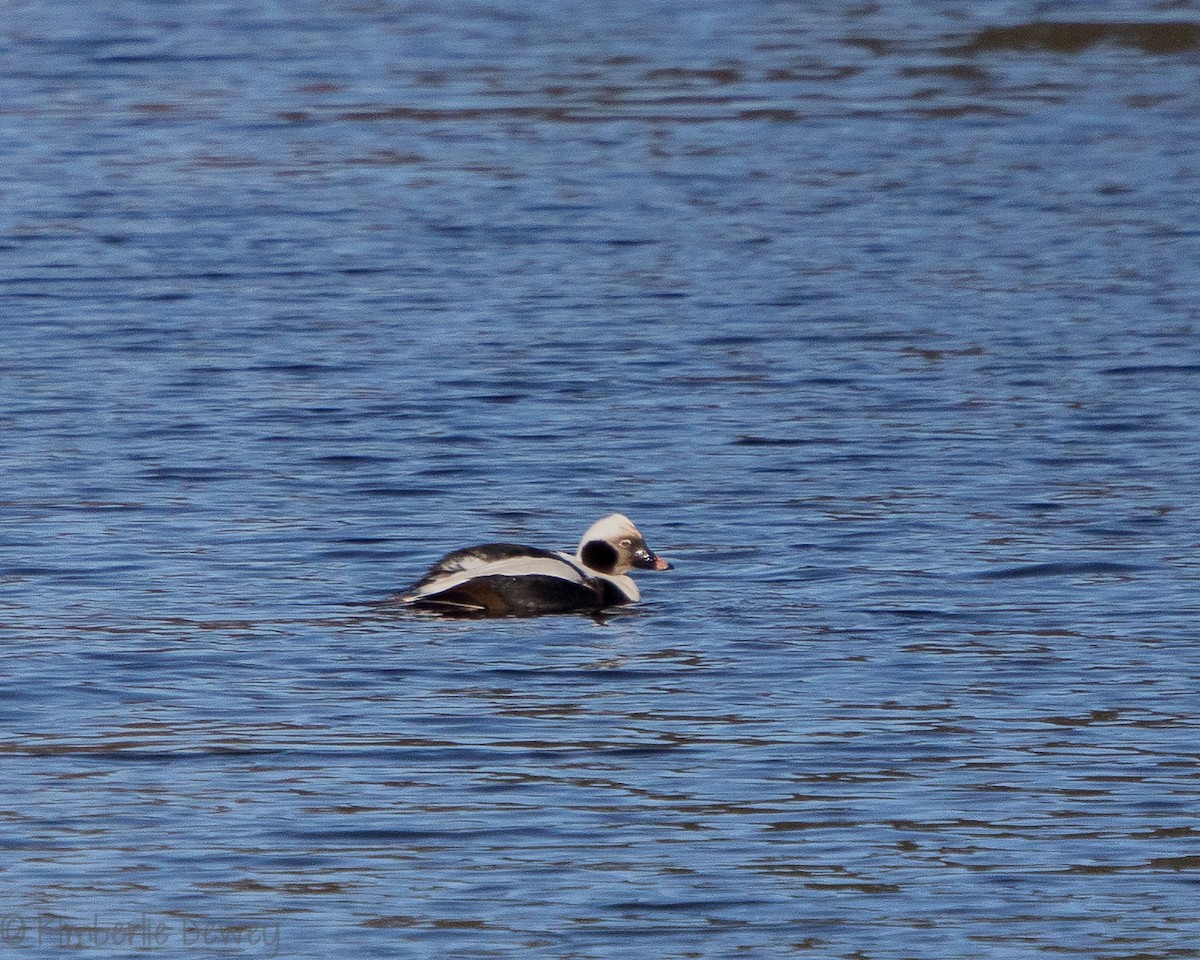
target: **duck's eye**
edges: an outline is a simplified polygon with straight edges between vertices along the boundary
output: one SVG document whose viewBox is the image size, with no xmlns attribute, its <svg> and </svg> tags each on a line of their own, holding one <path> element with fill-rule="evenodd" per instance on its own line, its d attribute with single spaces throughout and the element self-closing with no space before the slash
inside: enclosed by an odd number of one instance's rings
<svg viewBox="0 0 1200 960">
<path fill-rule="evenodd" d="M 629 538 L 625 538 L 620 541 L 620 546 L 624 548 L 631 548 L 634 542 Z"/>
</svg>

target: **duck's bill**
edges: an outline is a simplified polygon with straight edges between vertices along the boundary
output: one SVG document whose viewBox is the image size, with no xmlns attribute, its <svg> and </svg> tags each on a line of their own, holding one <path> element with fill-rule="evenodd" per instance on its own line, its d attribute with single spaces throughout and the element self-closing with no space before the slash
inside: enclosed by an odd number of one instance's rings
<svg viewBox="0 0 1200 960">
<path fill-rule="evenodd" d="M 634 554 L 633 563 L 636 568 L 660 571 L 672 569 L 672 565 L 667 561 L 659 557 L 648 549 L 643 549 Z"/>
</svg>

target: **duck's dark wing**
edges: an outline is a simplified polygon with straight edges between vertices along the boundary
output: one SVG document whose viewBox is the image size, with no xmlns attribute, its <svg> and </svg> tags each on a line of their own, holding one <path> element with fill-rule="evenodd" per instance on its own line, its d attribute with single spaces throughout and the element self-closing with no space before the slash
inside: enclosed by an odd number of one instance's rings
<svg viewBox="0 0 1200 960">
<path fill-rule="evenodd" d="M 453 616 L 529 616 L 599 609 L 605 605 L 603 588 L 597 581 L 586 579 L 574 581 L 553 575 L 530 574 L 481 574 L 435 592 L 415 597 L 409 601 L 409 606 Z"/>
</svg>

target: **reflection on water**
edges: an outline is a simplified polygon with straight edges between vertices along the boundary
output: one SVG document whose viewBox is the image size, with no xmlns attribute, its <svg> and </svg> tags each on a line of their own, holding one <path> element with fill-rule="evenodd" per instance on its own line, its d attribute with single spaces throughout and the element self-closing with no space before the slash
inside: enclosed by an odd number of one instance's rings
<svg viewBox="0 0 1200 960">
<path fill-rule="evenodd" d="M 0 935 L 13 956 L 165 950 L 279 955 L 608 957 L 635 950 L 654 956 L 1189 956 L 1195 953 L 1197 596 L 1196 112 L 1198 12 L 1185 3 L 1138 21 L 1102 4 L 1074 23 L 1033 6 L 617 6 L 285 5 L 268 9 L 123 0 L 100 23 L 64 7 L 16 5 L 0 43 L 11 65 L 0 77 L 2 256 L 0 572 L 4 882 Z M 645 602 L 607 617 L 449 624 L 372 607 L 453 546 L 496 539 L 571 548 L 591 517 L 628 511 L 677 570 L 643 582 Z"/>
<path fill-rule="evenodd" d="M 989 27 L 979 31 L 972 39 L 971 49 L 976 52 L 1011 49 L 1078 53 L 1099 44 L 1127 45 L 1145 53 L 1166 55 L 1192 53 L 1200 48 L 1200 20 L 1190 21 L 1136 22 L 1032 22 L 1009 26 Z"/>
</svg>

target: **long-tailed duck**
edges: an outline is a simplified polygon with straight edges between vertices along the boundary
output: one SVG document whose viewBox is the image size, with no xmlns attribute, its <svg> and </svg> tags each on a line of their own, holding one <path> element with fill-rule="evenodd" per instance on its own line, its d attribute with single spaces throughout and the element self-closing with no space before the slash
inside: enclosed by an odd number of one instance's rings
<svg viewBox="0 0 1200 960">
<path fill-rule="evenodd" d="M 456 550 L 441 559 L 399 599 L 406 606 L 450 615 L 484 617 L 523 616 L 597 610 L 640 600 L 640 591 L 628 574 L 631 569 L 668 570 L 672 566 L 652 552 L 631 520 L 620 514 L 613 514 L 594 523 L 583 536 L 575 556 L 512 543 L 492 543 Z"/>
</svg>

